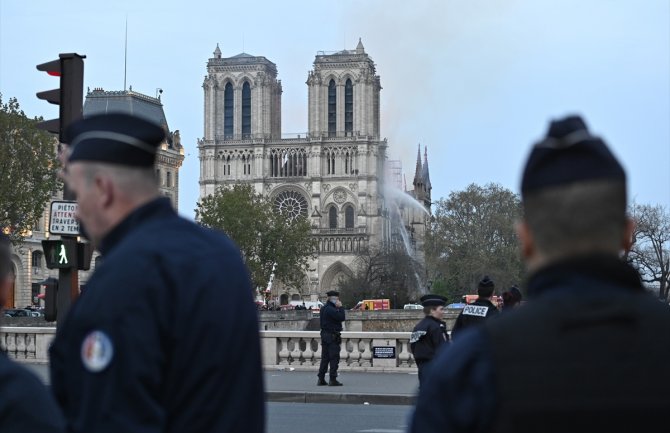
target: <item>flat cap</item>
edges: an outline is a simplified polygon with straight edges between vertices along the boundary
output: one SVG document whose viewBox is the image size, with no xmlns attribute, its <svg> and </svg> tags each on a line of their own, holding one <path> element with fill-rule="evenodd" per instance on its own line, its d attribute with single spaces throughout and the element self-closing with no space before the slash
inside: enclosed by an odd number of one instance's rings
<svg viewBox="0 0 670 433">
<path fill-rule="evenodd" d="M 625 182 L 626 178 L 623 168 L 611 152 L 603 140 L 590 134 L 586 125 L 582 118 L 578 116 L 570 116 L 565 118 L 551 122 L 546 138 L 535 145 L 531 151 L 522 176 L 521 191 L 523 196 L 541 189 L 579 182 L 606 179 L 619 180 Z"/>
<path fill-rule="evenodd" d="M 160 126 L 141 118 L 122 113 L 113 113 L 87 117 L 73 123 L 66 129 L 66 136 L 72 148 L 69 158 L 69 162 L 81 161 L 98 162 L 137 167 L 150 167 L 154 165 L 157 149 L 165 137 L 165 132 Z"/>
<path fill-rule="evenodd" d="M 425 307 L 430 306 L 442 306 L 446 305 L 447 298 L 443 296 L 435 294 L 428 294 L 421 297 L 420 300 L 421 304 Z"/>
<path fill-rule="evenodd" d="M 335 296 L 339 297 L 340 293 L 337 291 L 331 290 L 326 293 L 326 295 L 330 297 L 331 296 Z"/>
</svg>

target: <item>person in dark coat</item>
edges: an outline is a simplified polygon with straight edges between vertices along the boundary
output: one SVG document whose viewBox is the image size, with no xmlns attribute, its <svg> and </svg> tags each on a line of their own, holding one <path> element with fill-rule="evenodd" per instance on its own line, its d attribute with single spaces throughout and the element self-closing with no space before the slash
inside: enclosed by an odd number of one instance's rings
<svg viewBox="0 0 670 433">
<path fill-rule="evenodd" d="M 5 351 L 0 349 L 0 432 L 51 433 L 65 433 L 65 421 L 61 412 L 52 396 L 40 380 L 24 367 L 9 359 Z M 12 289 L 12 284 L 10 250 L 10 241 L 4 234 L 0 233 L 0 314 L 7 297 L 8 291 Z"/>
<path fill-rule="evenodd" d="M 77 216 L 91 241 L 104 258 L 65 318 L 59 318 L 59 327 L 50 351 L 52 389 L 63 410 L 71 432 L 191 432 L 263 432 L 265 415 L 258 323 L 249 276 L 238 249 L 224 234 L 201 227 L 177 215 L 169 199 L 160 196 L 155 178 L 154 163 L 157 149 L 164 137 L 162 127 L 122 113 L 88 117 L 72 125 L 69 131 L 72 149 L 64 173 L 65 183 L 77 194 Z"/>
<path fill-rule="evenodd" d="M 325 305 L 321 308 L 320 315 L 321 338 L 322 352 L 317 385 L 342 386 L 341 382 L 337 380 L 337 373 L 340 357 L 342 323 L 345 319 L 345 313 L 339 298 L 339 292 L 335 291 L 327 292 L 328 299 Z M 329 381 L 325 382 L 325 375 L 329 370 Z"/>
<path fill-rule="evenodd" d="M 523 307 L 497 317 L 465 332 L 434 359 L 425 385 L 421 390 L 409 430 L 414 433 L 457 432 L 609 432 L 668 432 L 667 412 L 670 407 L 670 376 L 666 370 L 670 354 L 670 308 L 646 291 L 637 272 L 620 257 L 632 244 L 633 222 L 626 217 L 626 178 L 624 170 L 602 139 L 591 135 L 582 119 L 573 116 L 552 122 L 546 138 L 534 146 L 525 167 L 521 184 L 523 217 L 517 229 L 529 276 L 526 287 L 528 301 Z"/>
<path fill-rule="evenodd" d="M 478 284 L 478 297 L 476 301 L 470 304 L 465 306 L 459 315 L 452 330 L 452 336 L 454 339 L 465 329 L 472 326 L 480 325 L 486 320 L 500 313 L 497 308 L 491 301 L 493 295 L 495 290 L 495 284 L 488 276 L 484 276 Z"/>
<path fill-rule="evenodd" d="M 425 317 L 415 326 L 410 337 L 410 347 L 418 369 L 419 385 L 421 385 L 424 379 L 424 373 L 428 364 L 433 358 L 440 347 L 444 344 L 448 343 L 449 337 L 447 333 L 446 324 L 443 320 L 444 312 L 444 308 L 447 300 L 444 296 L 433 294 L 429 294 L 421 297 L 420 301 L 424 308 Z"/>
<path fill-rule="evenodd" d="M 522 298 L 523 298 L 522 294 L 520 290 L 517 286 L 512 286 L 507 290 L 503 292 L 501 296 L 503 300 L 503 304 L 502 311 L 505 312 L 510 311 L 516 308 L 521 305 Z"/>
</svg>

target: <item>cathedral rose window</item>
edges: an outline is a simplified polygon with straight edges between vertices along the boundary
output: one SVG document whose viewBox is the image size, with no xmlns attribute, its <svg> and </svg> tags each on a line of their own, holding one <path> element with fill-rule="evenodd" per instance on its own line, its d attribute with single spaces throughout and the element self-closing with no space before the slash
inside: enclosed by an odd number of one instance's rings
<svg viewBox="0 0 670 433">
<path fill-rule="evenodd" d="M 306 199 L 301 194 L 294 191 L 283 191 L 275 199 L 274 203 L 277 210 L 292 220 L 297 218 L 298 216 L 307 217 L 307 213 L 308 207 Z"/>
</svg>

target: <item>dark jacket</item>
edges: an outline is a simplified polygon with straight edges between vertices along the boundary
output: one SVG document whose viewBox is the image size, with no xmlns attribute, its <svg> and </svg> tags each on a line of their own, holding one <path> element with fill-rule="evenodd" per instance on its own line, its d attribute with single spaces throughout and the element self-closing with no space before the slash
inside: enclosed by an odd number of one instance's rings
<svg viewBox="0 0 670 433">
<path fill-rule="evenodd" d="M 53 397 L 39 379 L 23 367 L 10 360 L 4 352 L 0 350 L 0 432 L 51 433 L 65 433 L 65 421 Z"/>
<path fill-rule="evenodd" d="M 454 338 L 464 329 L 473 326 L 482 324 L 484 321 L 498 314 L 499 312 L 495 305 L 488 300 L 482 299 L 477 299 L 476 301 L 468 305 L 466 305 L 459 315 L 452 330 L 452 335 Z"/>
<path fill-rule="evenodd" d="M 670 334 L 661 330 L 670 330 L 670 308 L 645 292 L 635 271 L 617 258 L 591 256 L 556 264 L 538 272 L 528 281 L 529 302 L 521 308 L 488 321 L 484 325 L 466 331 L 434 359 L 429 379 L 421 390 L 410 432 L 595 432 L 667 432 L 667 410 L 670 406 L 670 377 L 667 373 L 667 361 L 670 357 Z"/>
<path fill-rule="evenodd" d="M 60 326 L 51 350 L 51 372 L 53 390 L 64 411 L 70 429 L 75 432 L 262 432 L 264 428 L 264 401 L 257 316 L 248 275 L 238 250 L 225 235 L 198 226 L 176 215 L 168 199 L 161 198 L 144 205 L 131 214 L 105 237 L 101 246 L 104 259 Z"/>
<path fill-rule="evenodd" d="M 418 362 L 426 362 L 432 360 L 438 348 L 449 341 L 445 322 L 439 320 L 431 316 L 425 316 L 414 328 L 410 338 L 410 347 L 415 360 Z"/>
<path fill-rule="evenodd" d="M 342 323 L 345 319 L 345 312 L 342 307 L 338 308 L 332 302 L 328 301 L 321 309 L 320 314 L 320 322 L 321 330 L 331 332 L 342 332 Z"/>
</svg>

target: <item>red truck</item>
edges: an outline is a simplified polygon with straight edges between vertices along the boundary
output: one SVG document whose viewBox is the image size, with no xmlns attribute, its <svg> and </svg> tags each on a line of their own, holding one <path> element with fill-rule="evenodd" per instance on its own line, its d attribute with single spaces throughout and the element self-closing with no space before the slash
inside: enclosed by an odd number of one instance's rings
<svg viewBox="0 0 670 433">
<path fill-rule="evenodd" d="M 368 300 L 359 301 L 355 307 L 351 309 L 355 311 L 359 310 L 363 311 L 366 310 L 370 311 L 371 310 L 390 310 L 390 299 L 370 299 Z"/>
</svg>

